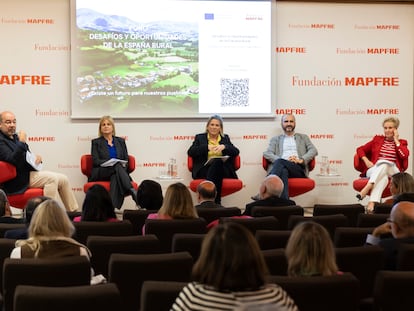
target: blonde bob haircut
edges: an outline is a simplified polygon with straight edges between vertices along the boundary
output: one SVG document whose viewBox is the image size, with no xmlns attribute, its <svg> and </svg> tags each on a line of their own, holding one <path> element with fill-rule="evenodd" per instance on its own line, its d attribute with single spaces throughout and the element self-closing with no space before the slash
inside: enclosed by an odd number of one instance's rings
<svg viewBox="0 0 414 311">
<path fill-rule="evenodd" d="M 393 123 L 395 128 L 398 129 L 400 122 L 398 118 L 394 117 L 389 117 L 385 119 L 384 120 L 382 124 L 384 126 L 386 122 L 390 122 Z"/>
<path fill-rule="evenodd" d="M 286 255 L 288 262 L 288 276 L 314 276 L 318 275 L 323 276 L 328 276 L 337 274 L 338 270 L 336 263 L 336 258 L 332 241 L 328 232 L 323 226 L 314 222 L 311 221 L 298 224 L 292 231 L 286 247 Z"/>
<path fill-rule="evenodd" d="M 163 203 L 158 213 L 159 214 L 165 215 L 169 216 L 174 219 L 185 219 L 198 218 L 197 212 L 193 204 L 192 198 L 187 186 L 180 182 L 172 184 L 167 188 L 164 198 Z"/>
<path fill-rule="evenodd" d="M 39 253 L 41 241 L 47 241 L 59 239 L 71 238 L 75 231 L 74 226 L 68 216 L 66 210 L 55 200 L 49 199 L 39 204 L 39 206 L 35 209 L 28 228 L 28 240 L 19 240 L 16 242 L 16 246 L 28 245 L 35 253 L 35 257 Z"/>
<path fill-rule="evenodd" d="M 98 135 L 100 138 L 103 135 L 101 129 L 102 124 L 106 121 L 108 121 L 112 126 L 113 130 L 112 135 L 115 136 L 116 134 L 115 123 L 112 117 L 110 116 L 102 116 L 99 122 Z"/>
</svg>

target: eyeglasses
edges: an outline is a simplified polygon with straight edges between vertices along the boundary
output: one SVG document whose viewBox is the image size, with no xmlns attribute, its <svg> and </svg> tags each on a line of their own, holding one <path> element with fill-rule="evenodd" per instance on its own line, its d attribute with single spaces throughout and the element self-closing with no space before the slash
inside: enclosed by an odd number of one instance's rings
<svg viewBox="0 0 414 311">
<path fill-rule="evenodd" d="M 396 222 L 391 219 L 391 218 L 387 218 L 386 221 L 390 223 L 394 223 Z"/>
</svg>

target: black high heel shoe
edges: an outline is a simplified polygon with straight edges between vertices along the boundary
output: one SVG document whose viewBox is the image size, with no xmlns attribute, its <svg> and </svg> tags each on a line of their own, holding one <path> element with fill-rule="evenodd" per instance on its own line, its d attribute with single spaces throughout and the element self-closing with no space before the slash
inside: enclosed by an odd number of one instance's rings
<svg viewBox="0 0 414 311">
<path fill-rule="evenodd" d="M 361 201 L 365 198 L 363 197 L 362 196 L 362 195 L 358 193 L 356 196 L 356 199 L 357 197 L 358 201 Z"/>
</svg>

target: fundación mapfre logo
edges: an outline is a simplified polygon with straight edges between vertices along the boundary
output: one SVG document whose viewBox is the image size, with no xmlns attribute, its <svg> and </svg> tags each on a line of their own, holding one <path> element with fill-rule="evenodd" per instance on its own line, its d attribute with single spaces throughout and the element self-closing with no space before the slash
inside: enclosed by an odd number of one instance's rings
<svg viewBox="0 0 414 311">
<path fill-rule="evenodd" d="M 29 138 L 28 136 L 28 141 L 31 142 L 54 142 L 56 141 L 56 137 L 54 136 L 30 136 Z"/>
<path fill-rule="evenodd" d="M 50 85 L 51 83 L 51 76 L 49 75 L 9 75 L 5 74 L 0 76 L 0 85 L 39 85 L 41 86 L 46 85 Z"/>
</svg>

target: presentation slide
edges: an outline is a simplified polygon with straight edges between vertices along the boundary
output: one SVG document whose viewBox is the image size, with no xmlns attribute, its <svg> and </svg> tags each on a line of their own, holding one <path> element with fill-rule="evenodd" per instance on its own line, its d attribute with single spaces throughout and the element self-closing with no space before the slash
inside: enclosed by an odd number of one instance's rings
<svg viewBox="0 0 414 311">
<path fill-rule="evenodd" d="M 96 118 L 106 114 L 122 118 L 195 118 L 218 113 L 224 116 L 245 117 L 261 117 L 272 116 L 274 99 L 271 86 L 275 84 L 272 56 L 272 4 L 270 0 L 262 1 L 253 0 L 247 1 L 149 0 L 142 1 L 130 0 L 71 0 L 71 26 L 72 118 Z"/>
</svg>

